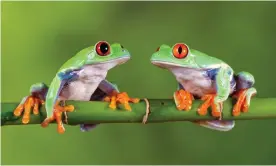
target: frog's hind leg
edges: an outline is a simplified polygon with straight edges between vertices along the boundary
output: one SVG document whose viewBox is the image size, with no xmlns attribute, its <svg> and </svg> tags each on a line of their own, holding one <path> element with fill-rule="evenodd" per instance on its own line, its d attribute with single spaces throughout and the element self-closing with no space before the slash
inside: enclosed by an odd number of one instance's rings
<svg viewBox="0 0 276 166">
<path fill-rule="evenodd" d="M 207 128 L 219 131 L 229 131 L 234 128 L 235 124 L 235 121 L 231 120 L 222 120 L 222 115 L 223 103 L 229 96 L 231 92 L 232 87 L 234 86 L 233 71 L 231 68 L 222 68 L 218 70 L 213 70 L 208 72 L 209 76 L 212 80 L 216 80 L 216 90 L 217 90 L 216 94 L 209 94 L 203 95 L 201 99 L 205 101 L 199 108 L 198 111 L 199 115 L 206 115 L 207 113 L 208 108 L 211 107 L 213 117 L 219 118 L 219 120 L 211 120 L 195 121 L 194 123 Z"/>
<path fill-rule="evenodd" d="M 233 109 L 233 116 L 239 116 L 240 114 L 240 112 L 247 112 L 249 108 L 251 99 L 257 92 L 257 91 L 253 86 L 255 82 L 253 75 L 247 72 L 243 72 L 245 71 L 241 72 L 236 75 L 235 74 L 236 85 L 236 89 L 233 95 L 231 96 L 236 99 L 237 99 Z"/>
<path fill-rule="evenodd" d="M 104 101 L 105 98 L 109 96 L 108 95 L 114 91 L 118 92 L 119 94 L 119 90 L 116 84 L 106 81 L 108 80 L 103 80 L 100 84 L 99 86 L 91 96 L 90 101 Z M 91 130 L 95 128 L 99 124 L 81 124 L 80 127 L 81 131 L 86 132 Z"/>
<path fill-rule="evenodd" d="M 131 107 L 129 103 L 137 103 L 141 100 L 138 98 L 133 98 L 129 97 L 129 95 L 125 92 L 119 92 L 119 91 L 116 85 L 111 83 L 106 80 L 103 80 L 99 86 L 99 88 L 108 94 L 109 95 L 105 96 L 103 100 L 107 102 L 110 102 L 109 107 L 110 108 L 114 110 L 116 109 L 118 104 L 122 104 L 123 105 L 125 110 L 130 111 L 132 111 Z"/>
<path fill-rule="evenodd" d="M 97 88 L 93 94 L 91 96 L 90 101 L 101 101 L 105 98 L 104 97 L 108 96 L 106 95 L 108 94 L 99 88 Z M 82 124 L 81 123 L 80 128 L 82 132 L 87 132 L 97 127 L 98 124 Z"/>
<path fill-rule="evenodd" d="M 82 124 L 81 123 L 80 128 L 82 132 L 87 132 L 95 128 L 95 126 L 96 128 L 98 124 Z"/>
<path fill-rule="evenodd" d="M 233 129 L 235 125 L 235 121 L 231 120 L 202 120 L 198 121 L 192 121 L 192 122 L 201 126 L 204 127 L 214 130 L 221 131 L 229 131 Z M 201 105 L 201 106 L 198 111 L 198 112 L 201 111 L 202 107 L 205 111 L 204 110 L 205 114 L 207 109 L 211 104 L 212 110 L 212 116 L 215 117 L 220 117 L 220 115 L 222 111 L 222 103 L 218 105 L 220 106 L 219 110 L 218 110 L 213 101 L 214 100 L 214 96 L 212 95 L 208 96 L 205 97 L 207 97 L 205 103 Z M 214 111 L 215 110 L 216 110 L 218 111 Z M 218 114 L 213 114 L 216 113 Z"/>
<path fill-rule="evenodd" d="M 18 117 L 22 115 L 23 111 L 24 111 L 22 122 L 24 124 L 28 124 L 30 120 L 31 110 L 35 115 L 39 114 L 39 108 L 43 103 L 44 105 L 45 98 L 48 90 L 48 86 L 46 84 L 42 83 L 35 83 L 37 84 L 33 84 L 30 89 L 30 95 L 23 98 L 20 103 L 14 111 L 14 115 Z"/>
<path fill-rule="evenodd" d="M 192 102 L 193 100 L 198 98 L 197 96 L 193 96 L 191 93 L 187 92 L 181 84 L 179 84 L 178 89 L 174 94 L 174 99 L 178 110 L 183 110 L 181 109 L 188 111 L 190 108 L 191 110 Z M 220 131 L 228 131 L 232 129 L 235 125 L 235 122 L 233 121 L 229 121 L 211 120 L 209 121 L 205 120 L 201 120 L 199 121 L 191 121 L 191 122 L 201 126 L 207 128 Z M 211 97 L 213 96 L 210 96 L 210 103 L 208 102 L 210 105 L 211 101 Z"/>
</svg>

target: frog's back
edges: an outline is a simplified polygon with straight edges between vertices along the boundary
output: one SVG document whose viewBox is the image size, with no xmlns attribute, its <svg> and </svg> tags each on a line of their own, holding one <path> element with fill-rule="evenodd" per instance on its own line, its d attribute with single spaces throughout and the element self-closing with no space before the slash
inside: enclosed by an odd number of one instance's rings
<svg viewBox="0 0 276 166">
<path fill-rule="evenodd" d="M 63 72 L 72 69 L 70 70 L 74 70 L 79 69 L 85 65 L 85 61 L 87 60 L 88 56 L 88 55 L 91 51 L 92 50 L 94 49 L 94 46 L 90 46 L 88 47 L 87 47 L 79 51 L 73 56 L 63 64 L 59 70 L 59 72 Z"/>
<path fill-rule="evenodd" d="M 207 55 L 207 54 L 194 49 L 190 49 L 191 54 L 193 55 L 196 62 L 200 68 L 211 69 L 220 68 L 222 66 L 226 66 L 231 67 L 228 64 L 221 60 L 217 58 Z"/>
<path fill-rule="evenodd" d="M 174 73 L 178 82 L 188 91 L 194 95 L 200 97 L 204 96 L 203 95 L 216 92 L 217 88 L 215 77 L 216 77 L 217 73 L 221 67 L 225 67 L 229 69 L 232 73 L 233 71 L 229 65 L 217 58 L 209 56 L 206 54 L 196 50 L 191 50 L 192 56 L 194 56 L 195 63 L 196 63 L 199 68 L 199 71 L 198 69 L 194 69 L 184 68 L 174 69 L 173 73 Z M 236 84 L 233 76 L 232 75 L 231 82 L 231 93 L 234 89 Z M 176 71 L 176 70 L 180 70 L 181 71 Z"/>
</svg>

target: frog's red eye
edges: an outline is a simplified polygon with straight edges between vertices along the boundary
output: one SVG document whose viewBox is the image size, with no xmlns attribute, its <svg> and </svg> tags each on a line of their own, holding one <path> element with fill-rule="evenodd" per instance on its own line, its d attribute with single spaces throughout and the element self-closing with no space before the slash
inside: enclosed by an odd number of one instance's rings
<svg viewBox="0 0 276 166">
<path fill-rule="evenodd" d="M 105 56 L 109 54 L 110 52 L 110 47 L 109 43 L 108 43 L 104 41 L 101 41 L 97 43 L 96 46 L 96 50 L 97 54 L 101 56 Z"/>
<path fill-rule="evenodd" d="M 188 50 L 189 52 L 187 45 L 180 43 L 178 44 L 177 44 L 174 46 L 172 51 L 175 58 L 181 59 L 186 57 L 188 54 Z"/>
<path fill-rule="evenodd" d="M 156 52 L 160 50 L 160 48 L 159 46 L 156 50 Z"/>
</svg>

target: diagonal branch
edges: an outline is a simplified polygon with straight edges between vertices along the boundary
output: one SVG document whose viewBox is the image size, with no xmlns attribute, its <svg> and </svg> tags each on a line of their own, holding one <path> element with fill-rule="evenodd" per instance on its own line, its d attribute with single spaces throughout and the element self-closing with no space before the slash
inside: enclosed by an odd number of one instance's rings
<svg viewBox="0 0 276 166">
<path fill-rule="evenodd" d="M 76 107 L 74 112 L 67 113 L 67 117 L 68 125 L 74 125 L 86 123 L 86 124 L 105 123 L 142 123 L 143 119 L 146 114 L 147 106 L 146 100 L 142 100 L 137 104 L 131 104 L 132 110 L 134 110 L 130 112 L 120 108 L 116 110 L 112 110 L 108 107 L 108 103 L 104 102 L 93 102 L 67 101 L 66 105 L 67 104 L 72 104 Z M 150 112 L 148 116 L 147 123 L 178 121 L 208 120 L 215 119 L 209 115 L 203 116 L 199 116 L 196 111 L 199 106 L 202 102 L 199 100 L 195 100 L 192 107 L 191 111 L 178 111 L 175 106 L 173 99 L 148 99 Z M 231 113 L 233 104 L 232 100 L 228 99 L 224 104 L 223 115 L 223 119 L 228 120 L 240 120 L 259 119 L 276 118 L 276 98 L 253 98 L 248 113 L 241 113 L 241 115 L 237 117 L 233 117 Z M 17 107 L 18 103 L 1 103 L 2 110 L 1 115 L 1 125 L 22 125 L 21 121 L 22 117 L 17 117 L 13 116 L 13 110 Z M 31 119 L 29 124 L 39 124 L 45 119 L 46 113 L 43 105 L 40 109 L 40 115 L 31 115 Z"/>
</svg>

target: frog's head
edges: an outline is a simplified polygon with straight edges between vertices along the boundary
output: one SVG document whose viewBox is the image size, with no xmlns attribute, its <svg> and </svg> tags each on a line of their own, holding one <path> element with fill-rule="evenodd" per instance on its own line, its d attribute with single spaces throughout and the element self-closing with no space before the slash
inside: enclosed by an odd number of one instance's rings
<svg viewBox="0 0 276 166">
<path fill-rule="evenodd" d="M 191 52 L 191 51 L 187 45 L 183 43 L 177 43 L 172 47 L 171 47 L 167 45 L 161 45 L 157 50 L 152 56 L 151 59 L 151 63 L 159 67 L 169 69 L 177 67 L 191 68 L 195 68 L 198 66 L 197 65 L 194 60 L 194 56 Z"/>
<path fill-rule="evenodd" d="M 86 60 L 85 64 L 87 65 L 98 64 L 108 64 L 116 66 L 122 64 L 126 62 L 130 59 L 130 54 L 127 49 L 124 48 L 121 44 L 117 43 L 109 44 L 108 42 L 104 41 L 100 41 L 96 43 L 96 45 L 89 51 L 88 51 L 85 58 Z"/>
<path fill-rule="evenodd" d="M 88 47 L 80 51 L 63 65 L 61 70 L 75 69 L 79 69 L 85 66 L 91 65 L 95 66 L 96 65 L 100 67 L 104 67 L 108 70 L 116 66 L 124 63 L 128 61 L 131 57 L 129 51 L 122 46 L 121 44 L 117 43 L 109 44 L 108 42 L 104 41 L 99 41 L 93 46 Z"/>
</svg>

